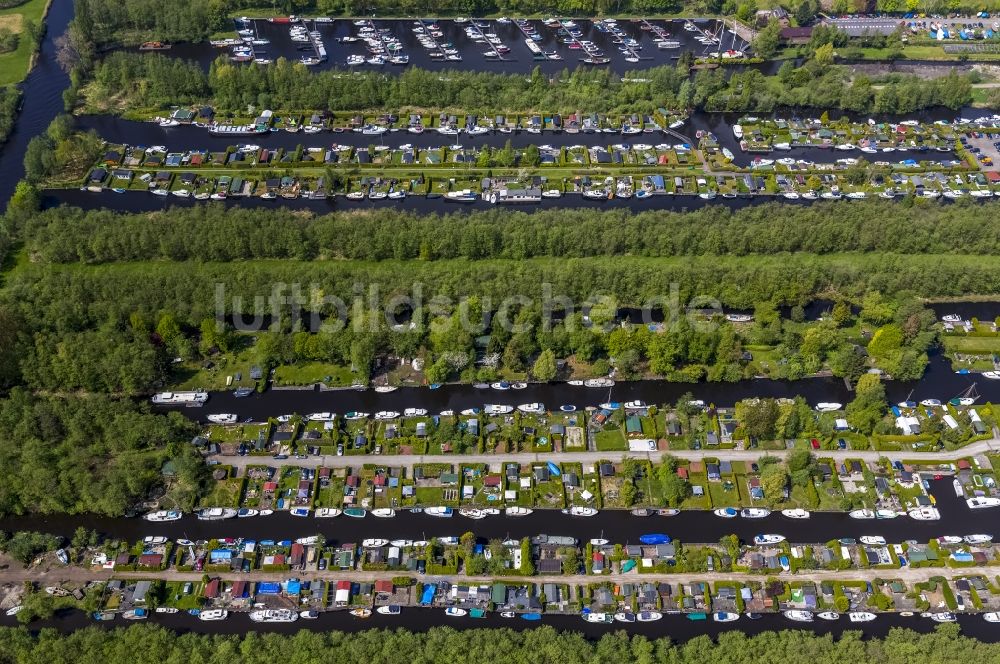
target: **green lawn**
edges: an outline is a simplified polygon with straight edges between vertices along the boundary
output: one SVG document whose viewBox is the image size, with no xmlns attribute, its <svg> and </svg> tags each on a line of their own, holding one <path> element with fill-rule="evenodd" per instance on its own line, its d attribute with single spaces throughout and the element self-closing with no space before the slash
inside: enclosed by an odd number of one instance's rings
<svg viewBox="0 0 1000 664">
<path fill-rule="evenodd" d="M 14 51 L 0 55 L 0 85 L 16 84 L 25 78 L 34 48 L 34 44 L 22 30 L 26 21 L 32 21 L 40 30 L 48 0 L 30 0 L 25 3 L 12 8 L 0 10 L 0 26 L 8 28 L 21 36 L 17 47 Z"/>
<path fill-rule="evenodd" d="M 351 372 L 349 367 L 334 364 L 317 362 L 311 362 L 295 365 L 284 365 L 276 368 L 274 375 L 274 385 L 307 385 L 322 382 L 330 386 L 350 386 L 355 381 L 355 375 Z"/>
</svg>

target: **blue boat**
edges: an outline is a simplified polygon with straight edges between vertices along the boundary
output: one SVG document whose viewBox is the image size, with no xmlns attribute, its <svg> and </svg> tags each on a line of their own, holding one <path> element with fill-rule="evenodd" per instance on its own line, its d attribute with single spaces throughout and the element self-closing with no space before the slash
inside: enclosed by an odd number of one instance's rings
<svg viewBox="0 0 1000 664">
<path fill-rule="evenodd" d="M 429 385 L 429 389 L 434 390 L 435 390 L 440 388 L 442 384 L 440 383 L 433 383 Z"/>
<path fill-rule="evenodd" d="M 666 544 L 671 542 L 671 538 L 665 534 L 644 534 L 638 538 L 643 544 L 652 545 Z"/>
<path fill-rule="evenodd" d="M 539 621 L 542 619 L 542 615 L 539 613 L 524 613 L 519 616 L 524 620 L 531 621 Z"/>
<path fill-rule="evenodd" d="M 576 406 L 572 405 L 563 405 L 559 407 L 562 412 L 575 412 L 576 410 Z"/>
<path fill-rule="evenodd" d="M 550 461 L 546 464 L 551 475 L 558 477 L 562 474 L 558 466 L 554 463 Z"/>
<path fill-rule="evenodd" d="M 707 614 L 704 612 L 694 612 L 686 614 L 687 619 L 693 621 L 702 621 L 707 620 Z"/>
<path fill-rule="evenodd" d="M 195 616 L 199 616 L 202 610 L 195 608 L 192 609 L 190 609 L 187 611 L 189 615 Z"/>
</svg>

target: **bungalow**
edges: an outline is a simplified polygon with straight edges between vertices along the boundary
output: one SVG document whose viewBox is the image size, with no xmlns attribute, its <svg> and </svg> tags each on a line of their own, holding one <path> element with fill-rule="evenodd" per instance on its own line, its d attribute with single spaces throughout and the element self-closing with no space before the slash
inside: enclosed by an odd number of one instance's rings
<svg viewBox="0 0 1000 664">
<path fill-rule="evenodd" d="M 133 592 L 132 602 L 136 604 L 143 604 L 146 602 L 147 596 L 150 590 L 152 582 L 147 580 L 138 581 Z"/>
<path fill-rule="evenodd" d="M 334 605 L 337 607 L 345 607 L 349 605 L 350 599 L 350 593 L 351 585 L 349 581 L 343 580 L 337 582 L 336 587 Z"/>
<path fill-rule="evenodd" d="M 139 556 L 138 565 L 145 568 L 153 568 L 157 569 L 161 567 L 163 559 L 163 555 L 158 553 L 150 553 Z"/>
</svg>

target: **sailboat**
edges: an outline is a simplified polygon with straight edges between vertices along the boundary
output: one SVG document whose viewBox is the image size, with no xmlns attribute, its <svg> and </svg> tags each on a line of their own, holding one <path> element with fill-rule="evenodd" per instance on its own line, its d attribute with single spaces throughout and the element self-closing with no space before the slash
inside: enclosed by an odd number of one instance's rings
<svg viewBox="0 0 1000 664">
<path fill-rule="evenodd" d="M 976 383 L 973 383 L 969 388 L 950 400 L 949 403 L 954 406 L 972 406 L 980 396 L 976 390 Z"/>
</svg>

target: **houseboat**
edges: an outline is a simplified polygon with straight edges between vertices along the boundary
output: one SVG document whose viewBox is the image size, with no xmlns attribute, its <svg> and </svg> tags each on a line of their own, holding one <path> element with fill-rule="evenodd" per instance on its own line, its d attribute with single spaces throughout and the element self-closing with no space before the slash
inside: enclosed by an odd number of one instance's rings
<svg viewBox="0 0 1000 664">
<path fill-rule="evenodd" d="M 208 392 L 202 391 L 186 391 L 184 392 L 163 392 L 153 395 L 151 402 L 156 405 L 195 405 L 199 406 L 207 402 L 209 396 Z"/>
</svg>

